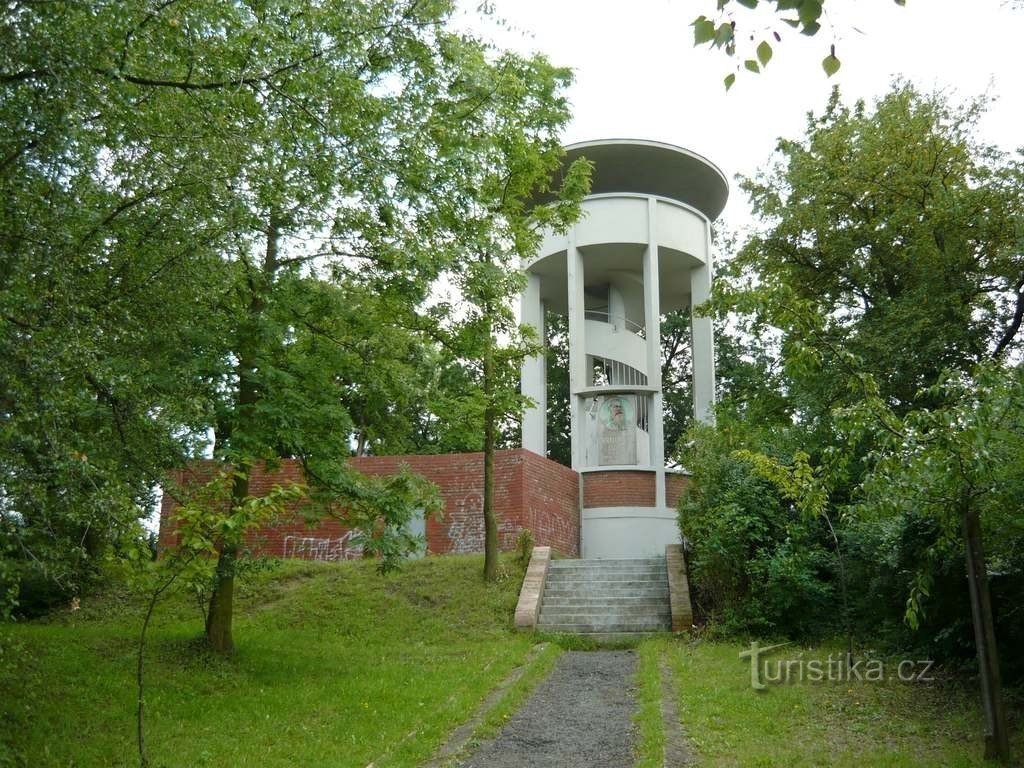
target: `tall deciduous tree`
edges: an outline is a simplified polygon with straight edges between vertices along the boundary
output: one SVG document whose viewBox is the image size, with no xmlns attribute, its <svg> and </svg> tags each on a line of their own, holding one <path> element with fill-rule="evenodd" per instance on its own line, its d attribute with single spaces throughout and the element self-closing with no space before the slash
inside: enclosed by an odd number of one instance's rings
<svg viewBox="0 0 1024 768">
<path fill-rule="evenodd" d="M 539 340 L 516 324 L 511 302 L 525 286 L 520 264 L 536 252 L 543 228 L 564 229 L 579 216 L 580 204 L 589 186 L 589 164 L 577 161 L 565 171 L 557 188 L 551 186 L 564 156 L 558 131 L 569 118 L 568 104 L 561 92 L 570 80 L 570 73 L 537 56 L 522 66 L 516 58 L 504 55 L 491 65 L 480 51 L 465 49 L 465 67 L 477 75 L 464 83 L 464 98 L 475 104 L 472 129 L 466 133 L 459 155 L 464 158 L 461 194 L 452 197 L 451 215 L 462 223 L 451 245 L 454 267 L 447 275 L 461 307 L 456 311 L 446 302 L 434 307 L 434 316 L 441 320 L 437 337 L 450 353 L 472 366 L 476 385 L 466 393 L 457 415 L 480 427 L 484 460 L 483 514 L 485 551 L 484 578 L 491 581 L 497 577 L 498 524 L 494 507 L 494 455 L 501 421 L 520 413 L 524 404 L 518 388 L 519 369 L 525 356 L 535 350 Z"/>
<path fill-rule="evenodd" d="M 766 227 L 743 247 L 719 289 L 718 301 L 751 317 L 754 328 L 779 334 L 786 407 L 780 412 L 791 455 L 783 460 L 755 457 L 755 466 L 782 468 L 782 492 L 825 514 L 838 554 L 845 531 L 835 532 L 831 519 L 874 530 L 877 539 L 905 537 L 898 545 L 882 542 L 881 553 L 908 549 L 917 573 L 900 598 L 907 601 L 906 621 L 916 630 L 931 595 L 931 585 L 949 553 L 964 552 L 984 695 L 988 755 L 1008 759 L 983 532 L 998 553 L 1019 546 L 1019 528 L 1006 522 L 1020 513 L 1000 509 L 1019 491 L 1019 371 L 1011 360 L 1019 346 L 1024 300 L 1024 177 L 1020 164 L 973 138 L 983 102 L 951 107 L 941 95 L 924 95 L 901 83 L 873 106 L 844 107 L 835 93 L 822 117 L 810 117 L 805 139 L 780 142 L 778 165 L 743 183 Z M 1005 567 L 1020 572 L 1017 558 L 1002 556 Z M 865 572 L 878 563 L 860 563 Z"/>
<path fill-rule="evenodd" d="M 988 565 L 994 561 L 1008 568 L 1016 567 L 1014 552 L 1020 539 L 1019 499 L 1024 487 L 1024 369 L 980 366 L 971 377 L 959 376 L 938 385 L 947 408 L 913 411 L 901 421 L 876 402 L 875 411 L 883 410 L 881 420 L 865 406 L 856 416 L 875 432 L 878 458 L 864 484 L 864 513 L 874 520 L 896 517 L 911 511 L 933 521 L 941 536 L 926 552 L 907 601 L 907 621 L 916 628 L 926 610 L 938 562 L 946 558 L 965 560 L 985 723 L 985 758 L 1009 761 L 1009 743 Z M 990 547 L 984 544 L 983 526 L 987 530 Z"/>
<path fill-rule="evenodd" d="M 184 42 L 199 36 L 199 30 L 182 29 L 177 9 L 154 10 L 144 3 L 59 5 L 12 2 L 0 11 L 0 326 L 0 515 L 12 596 L 18 583 L 41 575 L 72 594 L 106 553 L 130 544 L 163 471 L 194 452 L 209 414 L 209 385 L 222 368 L 216 320 L 226 284 L 220 254 L 235 221 L 234 181 L 244 141 L 227 125 L 225 103 L 233 99 L 244 112 L 237 85 L 224 84 L 226 61 L 213 72 L 182 53 Z"/>
<path fill-rule="evenodd" d="M 93 557 L 121 535 L 131 536 L 162 473 L 199 453 L 210 429 L 216 455 L 235 466 L 233 504 L 245 503 L 250 467 L 285 456 L 300 459 L 311 486 L 346 500 L 364 521 L 375 521 L 373 498 L 382 494 L 346 468 L 351 433 L 364 439 L 389 415 L 366 387 L 399 389 L 386 371 L 410 354 L 409 313 L 424 302 L 438 273 L 480 263 L 483 219 L 527 220 L 522 184 L 542 187 L 567 111 L 559 92 L 566 76 L 542 60 L 495 54 L 479 41 L 448 29 L 454 5 L 446 0 L 223 3 L 150 3 L 134 0 L 114 6 L 9 3 L 4 7 L 0 64 L 0 153 L 3 343 L 1 419 L 3 543 L 49 574 L 79 580 L 64 564 Z M 215 647 L 230 648 L 231 585 L 238 540 L 225 535 L 207 630 Z M 398 524 L 410 505 L 384 500 L 377 513 Z M 496 229 L 495 240 L 526 237 L 517 225 Z M 378 378 L 369 385 L 360 373 L 370 359 Z M 378 335 L 379 347 L 367 355 L 368 335 Z M 347 298 L 366 310 L 356 318 Z"/>
<path fill-rule="evenodd" d="M 984 103 L 950 106 L 940 94 L 925 95 L 902 83 L 873 107 L 843 105 L 836 91 L 823 115 L 809 119 L 806 140 L 780 142 L 778 160 L 765 174 L 742 181 L 766 230 L 745 244 L 731 266 L 734 283 L 752 288 L 732 294 L 735 307 L 753 310 L 761 322 L 783 330 L 782 357 L 793 362 L 807 351 L 822 353 L 839 348 L 861 360 L 861 369 L 876 377 L 883 397 L 899 411 L 933 403 L 933 396 L 921 391 L 935 384 L 943 370 L 968 371 L 982 360 L 1002 358 L 1019 346 L 1024 297 L 1024 257 L 1021 234 L 1024 193 L 1021 166 L 994 148 L 978 143 L 973 134 Z M 808 376 L 790 370 L 805 414 L 823 417 L 831 407 L 848 401 L 839 357 L 825 355 L 824 372 Z M 809 311 L 821 319 L 814 329 L 799 321 Z"/>
<path fill-rule="evenodd" d="M 248 179 L 255 230 L 247 242 L 262 242 L 259 264 L 244 246 L 237 259 L 241 269 L 239 312 L 233 355 L 237 362 L 225 413 L 228 427 L 223 456 L 240 466 L 232 503 L 242 503 L 248 494 L 248 471 L 254 459 L 292 454 L 300 459 L 309 479 L 344 500 L 350 498 L 352 481 L 343 459 L 351 424 L 335 382 L 317 380 L 316 371 L 337 373 L 326 359 L 309 365 L 300 357 L 299 376 L 287 364 L 296 352 L 289 335 L 322 337 L 322 344 L 351 345 L 355 323 L 344 323 L 331 335 L 304 305 L 304 270 L 331 269 L 333 279 L 364 287 L 364 301 L 373 293 L 395 313 L 392 321 L 377 313 L 385 325 L 408 320 L 409 310 L 425 301 L 434 278 L 444 270 L 474 276 L 466 285 L 468 295 L 478 286 L 488 320 L 499 312 L 488 291 L 504 291 L 492 274 L 482 278 L 484 244 L 522 236 L 514 217 L 527 189 L 544 188 L 558 150 L 554 136 L 566 117 L 557 93 L 565 76 L 541 59 L 525 60 L 509 54 L 490 62 L 481 43 L 443 30 L 448 8 L 413 3 L 403 9 L 380 3 L 371 13 L 341 15 L 336 7 L 327 18 L 300 22 L 310 51 L 327 51 L 300 80 L 285 79 L 262 93 L 266 131 L 254 174 Z M 232 574 L 238 547 L 225 541 L 208 617 L 207 636 L 215 648 L 230 649 Z M 286 240 L 314 230 L 328 215 L 333 218 L 326 248 L 306 254 L 293 243 L 291 256 L 281 250 Z M 295 112 L 291 107 L 311 93 L 319 94 L 328 108 Z M 284 28 L 294 22 L 288 10 L 280 9 L 270 26 Z M 494 418 L 484 444 L 492 447 L 487 468 L 493 476 Z M 485 482 L 485 508 L 493 508 L 488 498 L 494 482 Z M 484 368 L 494 365 L 494 354 L 484 354 Z M 403 521 L 385 516 L 385 528 Z M 360 427 L 365 430 L 368 411 L 362 411 Z M 488 399 L 485 421 L 496 406 Z"/>
</svg>

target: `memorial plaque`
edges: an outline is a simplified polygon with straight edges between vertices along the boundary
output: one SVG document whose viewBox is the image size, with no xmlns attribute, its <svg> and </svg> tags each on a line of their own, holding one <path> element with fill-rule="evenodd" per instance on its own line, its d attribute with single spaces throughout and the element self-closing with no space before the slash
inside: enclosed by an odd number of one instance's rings
<svg viewBox="0 0 1024 768">
<path fill-rule="evenodd" d="M 636 408 L 635 397 L 626 395 L 614 395 L 600 398 L 597 417 L 598 447 L 599 466 L 635 465 L 637 461 Z"/>
</svg>

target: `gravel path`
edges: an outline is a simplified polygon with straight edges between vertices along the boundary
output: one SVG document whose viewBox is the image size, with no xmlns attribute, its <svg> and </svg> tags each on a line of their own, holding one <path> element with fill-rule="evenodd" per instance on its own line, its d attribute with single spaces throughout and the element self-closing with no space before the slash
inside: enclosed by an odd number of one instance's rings
<svg viewBox="0 0 1024 768">
<path fill-rule="evenodd" d="M 635 702 L 632 679 L 636 669 L 637 657 L 633 651 L 598 651 L 594 652 L 568 652 L 562 655 L 549 677 L 538 685 L 525 704 L 509 721 L 495 739 L 483 743 L 471 757 L 459 764 L 465 768 L 628 768 L 633 765 L 633 717 Z"/>
</svg>

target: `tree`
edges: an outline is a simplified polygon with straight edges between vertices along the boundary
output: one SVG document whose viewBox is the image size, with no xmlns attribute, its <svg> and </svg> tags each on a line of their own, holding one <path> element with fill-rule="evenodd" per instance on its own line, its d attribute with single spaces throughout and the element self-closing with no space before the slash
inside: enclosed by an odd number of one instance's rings
<svg viewBox="0 0 1024 768">
<path fill-rule="evenodd" d="M 319 258 L 329 262 L 333 280 L 363 286 L 363 302 L 378 301 L 394 313 L 394 323 L 414 322 L 409 309 L 425 302 L 433 279 L 445 270 L 468 276 L 463 292 L 483 308 L 479 320 L 488 328 L 498 327 L 506 276 L 489 271 L 488 249 L 506 237 L 526 239 L 514 217 L 522 211 L 526 190 L 544 189 L 561 150 L 554 138 L 567 113 L 557 94 L 566 76 L 542 60 L 506 55 L 491 63 L 479 42 L 438 29 L 448 10 L 412 5 L 397 10 L 383 3 L 378 15 L 354 18 L 367 26 L 353 38 L 353 16 L 336 13 L 308 28 L 307 49 L 321 51 L 325 35 L 337 35 L 292 93 L 293 80 L 276 83 L 264 96 L 266 134 L 257 172 L 249 183 L 256 193 L 253 223 L 264 242 L 259 265 L 240 250 L 239 306 L 233 348 L 237 369 L 219 422 L 227 427 L 220 454 L 239 467 L 231 503 L 242 503 L 248 494 L 248 466 L 282 455 L 298 457 L 310 481 L 344 503 L 368 498 L 343 460 L 350 422 L 338 393 L 336 348 L 359 345 L 352 335 L 354 323 L 342 322 L 326 333 L 342 308 L 318 301 L 330 290 L 313 291 L 314 305 L 307 305 L 308 279 L 301 269 L 317 270 Z M 489 574 L 493 578 L 496 531 L 493 514 L 493 447 L 500 400 L 493 366 L 503 364 L 488 333 L 482 350 L 484 391 L 485 515 L 488 511 Z M 237 543 L 224 541 L 207 623 L 207 637 L 217 649 L 230 649 L 231 598 Z M 283 256 L 279 239 L 311 230 L 328 215 L 333 221 L 327 249 Z M 313 92 L 335 106 L 313 122 L 290 108 Z M 383 506 L 384 530 L 399 529 L 408 512 L 387 517 L 400 508 Z M 291 14 L 284 9 L 274 23 L 285 27 Z M 317 345 L 290 342 L 292 337 L 320 339 Z M 535 217 L 541 224 L 551 219 L 548 214 Z"/>
<path fill-rule="evenodd" d="M 312 5 L 215 3 L 62 7 L 18 2 L 5 6 L 0 75 L 3 127 L 0 173 L 5 211 L 0 231 L 4 259 L 2 404 L 4 545 L 52 577 L 67 571 L 69 587 L 82 581 L 63 564 L 95 557 L 86 545 L 94 535 L 96 552 L 135 532 L 152 488 L 166 471 L 201 453 L 212 429 L 215 455 L 234 466 L 233 505 L 246 503 L 249 467 L 283 457 L 298 458 L 319 501 L 325 493 L 370 517 L 375 490 L 346 467 L 351 433 L 365 440 L 392 415 L 368 395 L 354 396 L 351 386 L 371 360 L 381 386 L 398 393 L 395 381 L 417 345 L 407 333 L 441 270 L 460 268 L 481 223 L 461 214 L 499 199 L 488 169 L 507 156 L 548 161 L 566 107 L 556 93 L 565 76 L 542 60 L 486 54 L 484 43 L 446 28 L 454 7 L 444 0 L 362 3 L 326 0 Z M 207 633 L 216 647 L 230 648 L 231 585 L 238 538 L 224 536 Z M 538 170 L 516 167 L 510 175 L 509 199 L 523 200 L 519 179 L 537 180 Z M 366 355 L 368 331 L 395 342 Z M 377 511 L 396 526 L 402 515 L 397 503 Z"/>
<path fill-rule="evenodd" d="M 756 74 L 768 65 L 774 54 L 772 41 L 777 44 L 782 42 L 786 27 L 779 26 L 780 22 L 806 36 L 815 37 L 828 23 L 825 0 L 763 0 L 765 7 L 770 7 L 770 14 L 762 26 L 747 26 L 745 22 L 753 16 L 750 12 L 758 8 L 759 0 L 717 0 L 716 17 L 712 19 L 702 14 L 692 22 L 695 46 L 705 44 L 724 51 L 730 57 L 742 60 L 742 69 Z M 830 77 L 840 70 L 841 63 L 836 54 L 836 43 L 834 38 L 821 64 L 826 76 Z M 732 87 L 741 68 L 738 62 L 735 71 L 724 78 L 726 90 Z M 892 0 L 899 6 L 906 6 L 906 0 Z M 743 40 L 749 36 L 749 48 Z"/>
<path fill-rule="evenodd" d="M 952 599 L 948 590 L 931 590 L 951 553 L 965 552 L 976 648 L 982 673 L 989 754 L 1005 759 L 1006 746 L 986 554 L 992 551 L 1005 572 L 1020 573 L 1018 524 L 1019 462 L 1019 369 L 1012 361 L 1019 346 L 1024 278 L 1020 215 L 1024 181 L 1019 164 L 973 138 L 981 102 L 953 108 L 939 95 L 924 95 L 899 83 L 869 111 L 862 103 L 847 109 L 835 93 L 822 117 L 810 116 L 805 140 L 779 142 L 779 162 L 757 178 L 743 181 L 766 228 L 745 244 L 717 286 L 719 307 L 741 311 L 761 335 L 778 338 L 782 396 L 772 444 L 735 437 L 764 435 L 760 419 L 738 425 L 727 419 L 735 449 L 787 497 L 824 520 L 834 539 L 839 573 L 805 579 L 805 589 L 845 577 L 846 563 L 867 576 L 873 601 L 862 597 L 860 611 L 875 633 L 886 628 L 887 595 L 899 596 L 899 616 L 913 632 L 924 628 L 924 612 Z M 960 625 L 931 624 L 929 641 L 955 633 Z M 737 489 L 723 486 L 715 492 L 726 498 Z M 961 574 L 950 589 L 960 593 Z"/>
<path fill-rule="evenodd" d="M 859 359 L 859 370 L 873 374 L 883 398 L 901 412 L 933 403 L 933 395 L 922 392 L 937 382 L 943 370 L 966 371 L 985 359 L 1000 359 L 1018 347 L 1024 300 L 1024 264 L 1019 233 L 1024 192 L 1020 167 L 994 148 L 977 143 L 972 133 L 984 106 L 980 101 L 958 108 L 947 105 L 941 95 L 924 95 L 899 82 L 870 112 L 863 103 L 846 108 L 835 91 L 823 115 L 809 118 L 807 140 L 779 143 L 779 161 L 768 172 L 741 182 L 767 229 L 744 244 L 730 269 L 734 287 L 727 304 L 753 313 L 762 326 L 782 329 L 782 360 L 793 362 L 806 352 L 823 354 L 824 371 L 805 377 L 791 368 L 797 406 L 810 418 L 824 417 L 830 409 L 858 395 L 845 389 L 842 358 L 827 352 L 841 348 Z"/>
<path fill-rule="evenodd" d="M 482 93 L 514 95 L 513 99 L 488 100 L 474 113 L 475 129 L 468 134 L 459 154 L 465 158 L 462 195 L 453 197 L 450 215 L 462 222 L 461 234 L 452 243 L 453 257 L 467 259 L 449 274 L 450 284 L 458 293 L 459 309 L 444 301 L 433 308 L 432 316 L 437 322 L 436 337 L 453 356 L 469 364 L 476 384 L 464 397 L 456 416 L 480 427 L 484 457 L 483 511 L 485 539 L 484 579 L 491 581 L 497 578 L 498 526 L 494 508 L 494 455 L 501 421 L 520 414 L 524 405 L 518 386 L 522 360 L 534 351 L 538 340 L 515 322 L 512 301 L 525 286 L 520 263 L 535 254 L 543 228 L 566 229 L 579 215 L 581 202 L 589 187 L 589 163 L 574 161 L 555 190 L 550 185 L 564 158 L 558 131 L 569 119 L 568 103 L 560 93 L 571 77 L 568 71 L 554 67 L 538 56 L 522 69 L 511 56 L 503 56 L 489 69 L 481 53 L 467 50 L 467 67 L 479 73 L 466 96 L 477 101 Z M 521 103 L 533 105 L 533 110 L 523 111 Z"/>
<path fill-rule="evenodd" d="M 197 67 L 183 89 L 156 83 L 156 72 L 173 77 L 188 70 L 178 44 L 183 36 L 176 8 L 153 13 L 142 2 L 97 8 L 81 4 L 65 7 L 16 2 L 3 6 L 0 49 L 0 261 L 0 515 L 12 598 L 20 584 L 44 580 L 57 584 L 63 596 L 73 594 L 94 575 L 104 555 L 130 549 L 163 471 L 197 450 L 209 412 L 208 387 L 219 352 L 216 330 L 204 320 L 215 318 L 224 283 L 219 253 L 233 222 L 232 179 L 236 178 L 238 147 L 213 101 L 200 96 L 218 75 Z"/>
<path fill-rule="evenodd" d="M 936 544 L 927 551 L 926 567 L 916 573 L 913 588 L 907 600 L 907 622 L 915 627 L 919 624 L 934 584 L 933 576 L 938 560 L 962 554 L 965 559 L 985 722 L 985 759 L 1009 760 L 1008 730 L 1004 705 L 983 524 L 1002 567 L 1019 568 L 1006 544 L 1020 539 L 1020 495 L 1024 487 L 1024 411 L 1024 378 L 1022 369 L 981 366 L 969 377 L 958 377 L 935 385 L 948 408 L 914 411 L 901 421 L 876 401 L 849 415 L 852 426 L 872 429 L 877 433 L 878 457 L 864 483 L 863 512 L 874 517 L 896 517 L 910 510 L 934 520 L 940 533 Z M 865 413 L 873 406 L 875 414 Z"/>
</svg>

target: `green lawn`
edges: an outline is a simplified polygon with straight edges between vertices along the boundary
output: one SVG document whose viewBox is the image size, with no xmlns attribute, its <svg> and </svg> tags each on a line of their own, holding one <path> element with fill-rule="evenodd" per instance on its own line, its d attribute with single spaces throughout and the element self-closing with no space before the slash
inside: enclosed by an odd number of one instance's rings
<svg viewBox="0 0 1024 768">
<path fill-rule="evenodd" d="M 451 556 L 412 561 L 398 574 L 379 577 L 369 562 L 326 564 L 290 562 L 256 575 L 239 592 L 236 623 L 237 654 L 227 659 L 210 656 L 197 642 L 202 617 L 182 594 L 168 598 L 156 615 L 148 657 L 148 744 L 153 767 L 330 766 L 334 768 L 413 768 L 431 756 L 453 728 L 467 720 L 492 689 L 526 658 L 535 637 L 514 632 L 510 624 L 522 573 L 508 560 L 503 561 L 504 578 L 494 586 L 482 583 L 480 556 Z M 637 768 L 659 768 L 664 741 L 659 666 L 664 658 L 673 672 L 680 717 L 698 766 L 786 766 L 981 766 L 979 699 L 975 691 L 951 679 L 932 684 L 816 683 L 773 685 L 765 692 L 751 690 L 748 663 L 739 659 L 740 644 L 659 637 L 639 645 L 637 732 Z M 139 598 L 112 591 L 84 601 L 78 612 L 59 611 L 47 620 L 4 626 L 0 640 L 0 766 L 136 766 L 134 648 L 142 612 Z M 554 645 L 534 656 L 529 669 L 479 724 L 477 736 L 493 734 L 556 661 L 559 649 Z M 1024 756 L 1019 704 L 1013 711 L 1014 755 Z M 827 649 L 803 649 L 805 657 L 821 656 Z M 585 644 L 558 639 L 570 648 Z"/>
<path fill-rule="evenodd" d="M 502 561 L 506 577 L 493 586 L 481 583 L 481 557 L 432 557 L 410 563 L 397 574 L 379 577 L 369 562 L 326 564 L 292 562 L 255 577 L 241 591 L 236 618 L 236 654 L 228 660 L 208 656 L 195 642 L 202 625 L 199 611 L 179 594 L 159 609 L 151 635 L 147 701 L 149 754 L 154 766 L 390 766 L 412 766 L 429 756 L 454 726 L 465 720 L 490 689 L 523 660 L 533 640 L 512 630 L 511 621 L 521 576 L 510 560 Z M 7 643 L 20 641 L 28 650 L 30 662 L 12 665 L 9 653 L 0 680 L 0 765 L 104 767 L 138 765 L 134 739 L 134 646 L 141 616 L 140 602 L 127 595 L 111 594 L 84 601 L 80 611 L 4 628 Z"/>
<path fill-rule="evenodd" d="M 770 685 L 764 692 L 751 689 L 749 662 L 737 656 L 746 646 L 722 642 L 694 643 L 667 638 L 644 643 L 640 648 L 642 664 L 665 655 L 673 670 L 683 727 L 700 766 L 741 766 L 747 768 L 822 766 L 866 766 L 891 768 L 917 766 L 982 766 L 980 697 L 975 689 L 940 675 L 934 683 L 804 682 Z M 838 647 L 809 649 L 792 646 L 777 654 L 783 658 L 825 659 L 830 651 L 838 658 L 842 653 Z M 1021 737 L 1019 711 L 1012 710 L 1012 752 L 1019 762 L 1024 755 L 1024 741 Z M 640 679 L 647 692 L 653 686 L 653 676 Z M 652 730 L 653 715 L 641 726 Z"/>
</svg>

